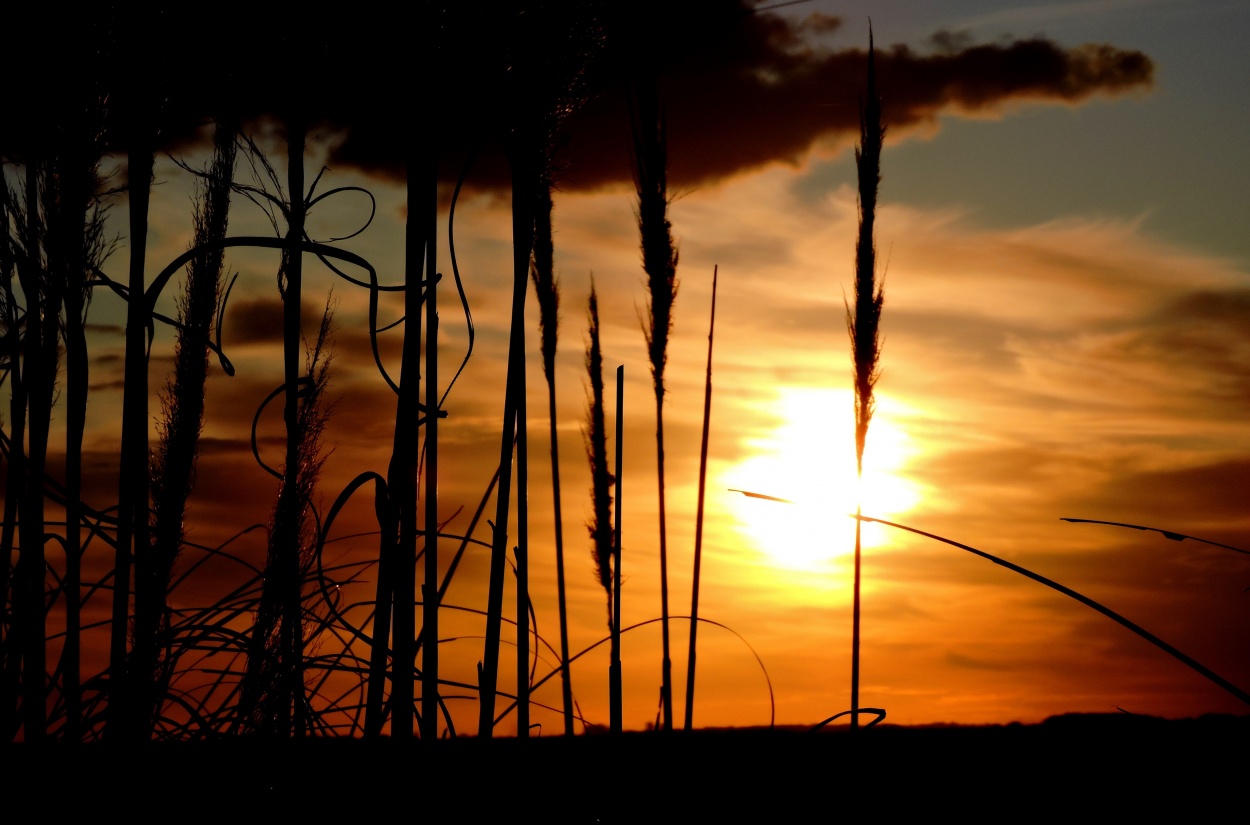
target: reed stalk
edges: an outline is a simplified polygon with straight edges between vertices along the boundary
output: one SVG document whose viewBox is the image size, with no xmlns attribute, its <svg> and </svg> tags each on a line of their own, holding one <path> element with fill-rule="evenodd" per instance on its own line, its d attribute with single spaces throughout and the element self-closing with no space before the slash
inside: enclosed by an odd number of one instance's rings
<svg viewBox="0 0 1250 825">
<path fill-rule="evenodd" d="M 560 667 L 564 734 L 571 737 L 574 732 L 574 712 L 570 674 L 568 665 L 569 651 L 563 540 L 555 378 L 555 357 L 557 353 L 560 297 L 559 282 L 554 272 L 554 250 L 552 234 L 552 186 L 549 174 L 539 184 L 539 201 L 536 213 L 534 250 L 531 275 L 540 312 L 540 334 L 544 373 L 548 391 L 550 453 L 552 472 L 552 485 L 560 647 Z"/>
<path fill-rule="evenodd" d="M 421 410 L 420 397 L 423 276 L 427 256 L 433 256 L 434 236 L 429 212 L 431 199 L 436 197 L 436 180 L 427 144 L 414 137 L 408 156 L 407 173 L 408 213 L 405 228 L 404 334 L 392 453 L 388 471 L 389 504 L 395 524 L 395 545 L 386 553 L 390 559 L 384 564 L 388 601 L 376 605 L 377 614 L 389 614 L 383 625 L 390 624 L 392 643 L 391 686 L 391 735 L 396 738 L 410 738 L 414 731 L 414 675 L 416 651 L 415 588 L 420 446 L 418 436 Z M 437 613 L 432 617 L 422 612 L 430 633 L 437 633 Z M 375 632 L 375 644 L 386 645 L 386 637 Z M 425 657 L 437 657 L 426 648 Z M 438 673 L 436 664 L 431 670 L 432 677 Z"/>
<path fill-rule="evenodd" d="M 71 116 L 72 134 L 67 134 L 57 162 L 56 186 L 46 187 L 50 274 L 63 288 L 66 417 L 65 446 L 65 544 L 66 565 L 63 586 L 65 610 L 65 638 L 60 665 L 65 711 L 64 740 L 78 743 L 82 735 L 81 635 L 83 526 L 84 505 L 82 499 L 83 439 L 86 425 L 89 384 L 89 358 L 85 327 L 91 292 L 87 285 L 89 272 L 103 262 L 110 249 L 103 236 L 105 211 L 96 200 L 100 187 L 99 165 L 103 150 L 103 95 L 88 92 L 87 103 Z"/>
<path fill-rule="evenodd" d="M 584 435 L 592 482 L 591 487 L 592 515 L 588 525 L 596 578 L 604 589 L 607 600 L 607 625 L 610 633 L 615 634 L 613 578 L 613 557 L 614 549 L 612 511 L 614 479 L 608 467 L 600 327 L 597 295 L 592 278 L 591 289 L 588 302 L 589 340 L 585 356 L 585 363 L 590 385 L 590 396 L 587 411 L 587 428 Z"/>
<path fill-rule="evenodd" d="M 881 350 L 879 327 L 884 295 L 882 286 L 877 279 L 874 227 L 880 172 L 880 157 L 884 133 L 881 117 L 881 106 L 875 79 L 874 50 L 870 26 L 867 75 L 867 95 L 860 112 L 860 143 L 855 152 L 858 183 L 858 201 L 859 221 L 855 259 L 854 309 L 847 308 L 847 326 L 851 341 L 855 405 L 855 437 L 858 487 L 857 515 L 862 514 L 863 459 L 869 426 L 875 407 L 875 386 L 880 373 L 879 362 Z M 850 727 L 858 729 L 860 664 L 861 581 L 861 520 L 857 519 L 854 556 Z"/>
<path fill-rule="evenodd" d="M 44 160 L 29 159 L 26 166 L 25 253 L 19 257 L 19 278 L 27 301 L 25 331 L 22 344 L 23 377 L 25 382 L 27 440 L 24 458 L 25 476 L 18 512 L 20 548 L 14 575 L 13 618 L 20 668 L 21 723 L 26 742 L 40 742 L 46 737 L 46 614 L 44 603 L 46 560 L 44 545 L 45 494 L 44 485 L 51 417 L 58 366 L 58 324 L 63 296 L 45 261 L 46 224 L 41 206 L 50 165 Z"/>
<path fill-rule="evenodd" d="M 635 111 L 631 111 L 636 184 L 638 201 L 637 214 L 643 265 L 648 293 L 646 318 L 642 323 L 652 373 L 656 412 L 656 430 L 661 598 L 662 665 L 661 698 L 663 731 L 672 731 L 671 661 L 668 598 L 664 430 L 663 423 L 664 379 L 668 342 L 673 326 L 672 309 L 678 289 L 676 274 L 678 256 L 668 215 L 666 121 L 659 105 L 656 77 L 650 75 L 641 82 Z"/>
<path fill-rule="evenodd" d="M 1231 682 L 1123 616 L 1098 602 L 1072 589 L 1023 567 L 989 553 L 940 535 L 924 531 L 902 524 L 856 514 L 855 520 L 880 524 L 913 533 L 958 548 L 1010 570 L 1071 598 L 1111 619 L 1187 666 L 1244 703 L 1250 706 L 1250 693 Z M 1135 525 L 1117 525 L 1141 529 Z"/>
<path fill-rule="evenodd" d="M 387 665 L 391 651 L 390 640 L 394 588 L 392 568 L 398 547 L 398 527 L 389 485 L 379 481 L 375 486 L 375 511 L 379 525 L 379 556 L 375 583 L 374 610 L 364 715 L 364 737 L 371 738 L 381 737 L 385 718 L 384 702 Z"/>
<path fill-rule="evenodd" d="M 23 252 L 17 238 L 10 234 L 11 228 L 20 231 L 23 224 L 19 196 L 0 180 L 0 223 L 4 227 L 0 239 L 0 286 L 3 290 L 3 340 L 5 364 L 10 391 L 9 416 L 10 430 L 8 445 L 3 523 L 0 527 L 0 602 L 15 605 L 16 599 L 13 560 L 18 509 L 22 502 L 25 479 L 25 448 L 26 395 L 21 352 L 25 312 L 19 303 L 15 275 L 20 283 Z M 9 741 L 16 731 L 20 683 L 21 648 L 16 617 L 8 610 L 0 618 L 0 741 Z"/>
<path fill-rule="evenodd" d="M 132 558 L 136 567 L 142 567 L 150 546 L 148 536 L 149 494 L 148 382 L 147 369 L 146 330 L 149 319 L 145 305 L 145 270 L 150 190 L 154 166 L 153 131 L 140 122 L 132 124 L 127 157 L 129 182 L 130 252 L 126 324 L 124 382 L 120 458 L 118 523 L 114 570 L 109 679 L 109 734 L 132 740 L 143 736 L 141 720 L 137 719 L 134 680 L 127 667 L 127 639 L 130 615 Z"/>
<path fill-rule="evenodd" d="M 214 144 L 214 157 L 203 174 L 194 219 L 192 247 L 203 251 L 190 262 L 179 304 L 180 321 L 175 348 L 173 371 L 162 392 L 163 422 L 157 426 L 160 436 L 152 464 L 151 566 L 142 577 L 136 577 L 135 625 L 131 667 L 137 672 L 136 689 L 143 693 L 137 700 L 142 718 L 150 720 L 174 662 L 163 660 L 162 637 L 168 630 L 168 591 L 173 567 L 182 549 L 187 502 L 194 485 L 199 438 L 203 425 L 209 342 L 221 295 L 224 256 L 221 244 L 226 236 L 236 148 L 234 124 L 217 123 Z"/>
<path fill-rule="evenodd" d="M 244 729 L 282 736 L 304 736 L 309 730 L 304 683 L 303 584 L 312 555 L 308 521 L 311 499 L 324 459 L 319 455 L 320 435 L 329 412 L 321 401 L 328 378 L 328 357 L 323 358 L 332 312 L 328 302 L 314 347 L 307 347 L 301 333 L 300 316 L 303 288 L 302 258 L 307 207 L 303 163 L 306 126 L 301 114 L 293 113 L 287 117 L 288 149 L 287 227 L 278 279 L 283 306 L 283 334 L 285 457 L 278 497 L 274 510 L 260 602 L 248 646 L 248 662 L 241 693 L 239 716 Z M 301 348 L 308 349 L 305 375 L 300 372 L 299 356 Z"/>
<path fill-rule="evenodd" d="M 695 686 L 698 614 L 707 459 L 708 453 L 712 389 L 712 359 L 718 269 L 716 265 L 713 278 L 711 314 L 709 325 L 709 341 L 706 374 L 696 519 L 688 659 L 684 724 L 684 731 L 691 731 L 693 727 L 693 714 Z"/>
<path fill-rule="evenodd" d="M 98 168 L 103 150 L 103 105 L 95 80 L 81 78 L 71 60 L 59 61 L 73 51 L 73 36 L 62 30 L 51 55 L 45 55 L 73 78 L 54 101 L 39 101 L 47 110 L 14 109 L 24 113 L 24 120 L 5 141 L 23 184 L 20 191 L 0 183 L 0 289 L 3 293 L 4 379 L 10 380 L 11 437 L 5 443 L 8 460 L 4 524 L 0 539 L 0 599 L 6 607 L 0 623 L 0 728 L 6 741 L 21 729 L 27 741 L 39 741 L 48 731 L 47 698 L 49 687 L 59 687 L 64 724 L 58 734 L 67 741 L 78 742 L 81 732 L 81 661 L 82 434 L 85 426 L 88 382 L 84 320 L 89 298 L 86 273 L 108 254 L 103 237 L 103 210 L 96 199 L 100 188 Z M 45 546 L 50 540 L 60 545 L 65 555 L 64 573 L 54 587 L 64 606 L 65 633 L 52 684 L 47 678 L 47 620 L 57 600 L 47 601 L 47 561 Z M 65 483 L 50 491 L 46 483 L 53 412 L 63 389 Z M 64 538 L 48 531 L 44 515 L 48 499 L 64 503 L 66 523 Z M 13 564 L 14 539 L 19 558 Z"/>
<path fill-rule="evenodd" d="M 1228 550 L 1245 555 L 1250 555 L 1250 551 L 1234 546 L 1198 537 L 1164 529 L 1120 522 L 1079 518 L 1061 517 L 1061 521 L 1072 523 L 1081 523 L 1113 526 L 1142 531 L 1158 533 L 1170 540 L 1179 542 L 1187 539 Z"/>
<path fill-rule="evenodd" d="M 422 635 L 427 643 L 422 648 L 422 693 L 420 731 L 422 738 L 433 740 L 438 738 L 439 684 L 439 552 L 438 543 L 439 417 L 440 409 L 438 363 L 438 333 L 437 212 L 438 185 L 436 154 L 428 150 L 425 189 L 425 310 L 426 342 L 425 421 L 426 425 L 424 478 L 425 484 L 424 543 L 424 573 L 422 587 Z"/>
<path fill-rule="evenodd" d="M 519 127 L 508 144 L 512 174 L 513 292 L 509 345 L 509 353 L 500 448 L 500 472 L 489 578 L 486 635 L 479 681 L 479 737 L 492 738 L 497 686 L 508 524 L 510 508 L 514 446 L 525 423 L 519 416 L 523 408 L 525 343 L 524 326 L 524 310 L 534 229 L 535 189 L 539 178 L 538 155 L 532 142 L 534 136 Z"/>
<path fill-rule="evenodd" d="M 517 738 L 528 738 L 530 722 L 530 653 L 529 642 L 530 626 L 528 524 L 528 460 L 527 393 L 523 391 L 517 396 L 517 413 L 518 427 L 516 449 L 517 483 L 517 542 L 514 548 L 516 585 L 515 598 L 516 622 Z M 528 386 L 526 362 L 523 358 L 519 366 L 520 382 L 523 388 Z"/>
<path fill-rule="evenodd" d="M 295 377 L 300 389 L 294 423 L 295 446 L 282 473 L 282 480 L 271 520 L 270 538 L 256 618 L 249 641 L 247 666 L 240 692 L 239 723 L 245 732 L 284 737 L 307 735 L 311 730 L 304 679 L 305 613 L 303 587 L 311 568 L 315 538 L 312 522 L 312 499 L 325 459 L 320 440 L 333 405 L 326 402 L 330 363 L 329 342 L 333 313 L 328 300 L 314 345 L 306 346 L 304 375 Z"/>
<path fill-rule="evenodd" d="M 301 245 L 304 238 L 307 204 L 304 194 L 304 157 L 306 126 L 301 113 L 287 118 L 288 138 L 288 244 L 285 250 L 285 279 L 279 278 L 283 302 L 284 418 L 286 429 L 286 459 L 282 486 L 288 497 L 286 509 L 280 506 L 275 514 L 274 547 L 278 571 L 279 603 L 282 614 L 280 636 L 281 692 L 285 699 L 278 710 L 279 730 L 284 734 L 303 727 L 297 717 L 303 704 L 302 697 L 296 698 L 298 689 L 302 694 L 302 613 L 299 535 L 301 515 L 306 501 L 291 500 L 291 493 L 299 494 L 307 438 L 302 413 L 314 399 L 310 394 L 301 405 L 299 354 L 302 340 L 301 321 L 303 286 L 303 256 Z M 291 704 L 296 703 L 293 714 Z"/>
<path fill-rule="evenodd" d="M 623 680 L 620 641 L 622 630 L 621 611 L 622 557 L 622 497 L 623 467 L 624 401 L 624 365 L 619 365 L 616 371 L 616 438 L 615 467 L 616 497 L 613 542 L 613 580 L 612 601 L 613 609 L 611 637 L 610 682 L 610 730 L 619 735 L 623 730 Z"/>
<path fill-rule="evenodd" d="M 508 4 L 506 47 L 504 141 L 512 185 L 513 296 L 509 342 L 509 356 L 500 447 L 500 473 L 489 582 L 484 653 L 479 679 L 479 737 L 490 738 L 493 729 L 502 613 L 502 595 L 510 504 L 513 445 L 525 438 L 524 367 L 525 350 L 524 311 L 540 201 L 539 190 L 549 176 L 555 136 L 561 120 L 580 103 L 582 77 L 593 46 L 594 5 L 572 8 L 540 4 L 530 7 Z M 527 527 L 518 510 L 520 541 L 526 541 Z M 517 615 L 518 626 L 527 620 L 524 615 Z M 518 597 L 518 611 L 524 613 L 522 601 Z M 526 495 L 522 484 L 517 496 Z M 527 582 L 519 581 L 518 586 L 528 588 Z"/>
</svg>

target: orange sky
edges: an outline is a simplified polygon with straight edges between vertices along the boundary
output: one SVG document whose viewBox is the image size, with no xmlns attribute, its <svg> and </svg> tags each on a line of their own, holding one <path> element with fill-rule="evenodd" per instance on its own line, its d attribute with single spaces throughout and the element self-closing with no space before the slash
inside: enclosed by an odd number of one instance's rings
<svg viewBox="0 0 1250 825">
<path fill-rule="evenodd" d="M 1250 433 L 1245 426 L 1250 274 L 1244 257 L 1176 239 L 1152 225 L 1148 211 L 1087 210 L 1055 198 L 1043 218 L 1009 221 L 963 198 L 897 198 L 895 157 L 939 163 L 970 112 L 986 130 L 1031 116 L 1061 139 L 1136 143 L 1132 128 L 1096 138 L 1083 133 L 1082 118 L 1151 101 L 1147 83 L 1143 102 L 1119 99 L 1117 90 L 1073 101 L 1021 96 L 974 113 L 954 103 L 888 132 L 876 239 L 885 278 L 883 376 L 867 449 L 865 512 L 970 544 L 1057 581 L 1120 613 L 1243 688 L 1250 687 L 1248 559 L 1225 549 L 1120 528 L 1060 522 L 1067 516 L 1142 524 L 1250 549 Z M 701 179 L 680 172 L 670 215 L 681 253 L 665 412 L 670 611 L 688 615 L 712 271 L 719 275 L 700 616 L 720 624 L 700 628 L 695 723 L 701 725 L 812 724 L 849 707 L 854 454 L 845 299 L 850 294 L 856 214 L 851 135 L 834 130 L 784 152 Z M 1247 710 L 1241 701 L 1089 607 L 961 550 L 886 528 L 865 531 L 861 705 L 884 708 L 891 723 L 1036 721 L 1054 713 L 1126 711 L 1172 717 Z M 584 454 L 586 308 L 592 272 L 599 293 L 611 431 L 615 424 L 612 375 L 624 364 L 623 594 L 624 647 L 625 727 L 642 729 L 657 718 L 660 653 L 660 613 L 654 405 L 640 321 L 646 298 L 628 180 L 558 191 L 553 214 L 562 303 L 557 388 L 571 650 L 588 649 L 605 639 L 605 601 L 593 572 L 587 531 L 589 475 Z M 227 265 L 241 273 L 227 312 L 224 343 L 237 375 L 213 372 L 189 538 L 211 546 L 268 517 L 277 483 L 254 464 L 245 439 L 258 403 L 282 380 L 274 255 L 231 250 Z M 452 534 L 464 530 L 497 461 L 507 349 L 511 240 L 507 197 L 482 184 L 456 206 L 455 251 L 476 328 L 474 354 L 448 397 L 441 431 L 440 512 Z M 387 470 L 395 401 L 373 366 L 365 330 L 368 295 L 309 263 L 305 296 L 313 319 L 333 286 L 336 331 L 322 508 L 359 472 Z M 537 349 L 537 310 L 531 294 L 528 309 L 530 587 L 543 642 L 558 649 L 546 390 Z M 114 500 L 122 338 L 120 301 L 103 293 L 93 303 L 93 391 L 87 443 L 98 462 L 89 493 L 97 504 Z M 365 185 L 377 198 L 377 217 L 364 233 L 340 245 L 371 260 L 385 284 L 402 278 L 403 189 L 391 179 L 331 161 L 323 186 Z M 167 160 L 158 164 L 148 261 L 157 268 L 185 249 L 191 226 L 188 177 Z M 470 684 L 482 650 L 480 615 L 450 610 L 442 630 L 444 678 Z M 371 498 L 362 491 L 336 527 L 326 562 L 367 561 L 375 551 Z M 601 643 L 572 665 L 573 692 L 586 721 L 607 724 L 607 649 Z M 465 353 L 466 327 L 447 277 L 441 288 L 440 375 L 450 377 Z M 483 610 L 488 553 L 470 547 L 447 594 L 448 605 Z M 316 207 L 312 235 L 346 236 L 369 214 L 363 196 L 347 194 Z M 229 564 L 185 581 L 174 598 L 193 604 L 230 585 Z M 673 620 L 675 717 L 684 713 L 687 621 Z M 159 329 L 151 361 L 152 407 L 170 364 L 172 335 Z M 473 732 L 478 712 L 470 691 L 449 689 L 457 733 Z M 232 234 L 269 234 L 260 212 L 236 197 Z M 343 136 L 327 129 L 310 142 L 306 168 L 320 169 Z M 262 453 L 276 466 L 281 458 L 279 410 L 262 420 Z M 259 564 L 263 533 L 252 533 L 230 546 Z M 551 735 L 561 730 L 559 714 L 535 707 L 532 719 Z M 514 653 L 504 647 L 499 688 L 515 688 Z M 383 358 L 397 376 L 400 334 L 383 337 Z M 558 709 L 558 679 L 551 679 L 532 698 Z M 786 505 L 743 497 L 736 488 L 794 499 Z M 874 19 L 878 48 L 894 41 L 887 20 Z M 443 211 L 439 270 L 451 275 Z M 853 107 L 858 87 L 824 92 Z M 556 665 L 545 647 L 535 670 L 541 679 Z M 128 255 L 124 243 L 106 267 L 121 273 Z M 504 614 L 511 621 L 515 580 L 508 575 Z M 350 598 L 369 598 L 368 570 Z M 394 321 L 399 304 L 383 300 L 383 321 Z M 269 146 L 280 173 L 284 148 Z M 111 218 L 124 235 L 124 208 Z"/>
</svg>

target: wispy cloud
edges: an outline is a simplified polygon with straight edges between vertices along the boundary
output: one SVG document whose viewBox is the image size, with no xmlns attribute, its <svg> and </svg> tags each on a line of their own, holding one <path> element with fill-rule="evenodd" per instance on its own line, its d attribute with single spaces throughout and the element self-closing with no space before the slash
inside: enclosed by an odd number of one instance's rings
<svg viewBox="0 0 1250 825">
<path fill-rule="evenodd" d="M 1074 0 L 1070 2 L 1057 2 L 1033 4 L 1001 9 L 961 19 L 952 24 L 952 29 L 956 31 L 969 29 L 1009 31 L 1017 31 L 1027 27 L 1031 29 L 1077 19 L 1087 20 L 1093 16 L 1136 13 L 1147 9 L 1168 6 L 1176 7 L 1193 5 L 1183 0 Z"/>
</svg>

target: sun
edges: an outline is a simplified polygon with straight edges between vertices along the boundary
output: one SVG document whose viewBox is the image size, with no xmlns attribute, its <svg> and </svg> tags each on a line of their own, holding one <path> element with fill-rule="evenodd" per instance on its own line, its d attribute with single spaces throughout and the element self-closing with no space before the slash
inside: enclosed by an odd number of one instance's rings
<svg viewBox="0 0 1250 825">
<path fill-rule="evenodd" d="M 770 432 L 745 444 L 746 457 L 725 474 L 740 531 L 776 565 L 791 569 L 827 569 L 829 563 L 854 551 L 854 514 L 862 492 L 863 514 L 892 520 L 914 507 L 921 499 L 919 487 L 905 478 L 903 471 L 916 450 L 904 431 L 892 419 L 890 402 L 881 398 L 870 427 L 864 459 L 863 487 L 856 473 L 853 398 L 852 392 L 810 388 L 781 389 L 771 412 L 781 420 Z M 877 546 L 885 541 L 884 527 L 865 523 L 862 537 L 863 547 Z"/>
</svg>

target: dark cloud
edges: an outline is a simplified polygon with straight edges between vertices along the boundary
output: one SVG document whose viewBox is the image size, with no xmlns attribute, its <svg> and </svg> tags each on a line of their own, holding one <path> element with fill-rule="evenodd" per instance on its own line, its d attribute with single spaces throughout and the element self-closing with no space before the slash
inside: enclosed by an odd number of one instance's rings
<svg viewBox="0 0 1250 825">
<path fill-rule="evenodd" d="M 956 54 L 976 44 L 972 35 L 965 30 L 953 31 L 941 29 L 931 35 L 929 39 L 929 45 L 938 52 L 949 54 Z"/>
<path fill-rule="evenodd" d="M 1250 401 L 1250 289 L 1219 293 L 1209 292 L 1191 294 L 1177 301 L 1168 319 L 1140 337 L 1141 357 L 1158 359 L 1159 363 L 1171 365 L 1180 370 L 1205 376 L 1205 392 L 1213 401 L 1229 403 L 1242 410 Z"/>
<path fill-rule="evenodd" d="M 688 187 L 775 162 L 798 163 L 819 141 L 855 133 L 865 74 L 865 49 L 834 51 L 819 45 L 820 37 L 843 25 L 836 17 L 815 14 L 793 21 L 747 0 L 695 0 L 662 4 L 656 0 L 493 0 L 406 12 L 403 18 L 339 12 L 332 21 L 261 4 L 241 20 L 172 4 L 123 13 L 109 5 L 81 17 L 63 51 L 111 68 L 100 73 L 67 61 L 76 95 L 110 101 L 103 133 L 110 149 L 120 149 L 138 121 L 158 125 L 167 148 L 204 138 L 200 123 L 222 113 L 244 121 L 268 115 L 298 115 L 310 123 L 345 128 L 346 137 L 331 160 L 398 177 L 410 153 L 440 149 L 444 179 L 453 180 L 469 157 L 479 158 L 469 181 L 477 188 L 505 190 L 508 181 L 500 143 L 522 123 L 546 133 L 555 127 L 543 111 L 571 112 L 558 136 L 562 184 L 569 188 L 590 188 L 631 180 L 625 87 L 642 72 L 657 72 L 669 120 L 671 183 Z M 978 45 L 959 34 L 938 32 L 925 55 L 901 44 L 877 50 L 885 121 L 895 134 L 933 122 L 940 112 L 992 113 L 1019 101 L 1079 102 L 1098 94 L 1118 94 L 1150 87 L 1154 65 L 1145 54 L 1100 43 L 1067 48 L 1042 38 Z M 37 81 L 30 90 L 52 125 L 63 120 L 57 106 L 72 105 L 59 73 L 47 73 L 60 87 Z M 40 60 L 51 46 L 38 37 L 21 40 L 11 57 L 16 66 Z M 49 31 L 47 12 L 31 11 L 17 21 L 19 30 Z M 19 149 L 38 137 L 7 129 L 0 150 Z M 143 30 L 143 49 L 126 39 Z M 142 72 L 130 56 L 143 54 Z"/>
<path fill-rule="evenodd" d="M 227 306 L 224 316 L 222 343 L 228 352 L 230 346 L 270 342 L 281 342 L 283 338 L 283 302 L 279 298 L 250 300 L 231 300 Z M 304 301 L 301 307 L 301 327 L 309 337 L 314 334 L 319 325 L 323 308 Z"/>
<path fill-rule="evenodd" d="M 1122 474 L 1090 497 L 1109 515 L 1091 517 L 1123 520 L 1144 519 L 1147 526 L 1184 532 L 1180 525 L 1244 519 L 1246 511 L 1246 491 L 1250 489 L 1250 458 L 1240 458 L 1188 467 Z"/>
<path fill-rule="evenodd" d="M 614 14 L 615 5 L 601 15 L 603 44 L 587 74 L 591 98 L 568 118 L 563 136 L 561 180 L 565 188 L 592 188 L 631 180 L 625 89 L 637 48 L 661 61 L 661 87 L 669 119 L 670 181 L 677 186 L 694 186 L 774 162 L 799 163 L 819 141 L 857 133 L 866 61 L 865 49 L 834 51 L 817 48 L 810 37 L 841 25 L 835 18 L 811 17 L 796 23 L 770 13 L 753 13 L 741 2 L 694 2 L 665 7 L 661 33 L 640 30 L 653 21 L 643 8 L 631 5 L 628 14 Z M 1041 37 L 998 44 L 974 45 L 961 36 L 938 33 L 935 53 L 922 54 L 902 45 L 878 49 L 878 67 L 885 119 L 894 133 L 933 123 L 942 111 L 991 114 L 1022 101 L 1078 103 L 1098 94 L 1118 94 L 1150 87 L 1154 66 L 1146 54 L 1095 43 L 1068 49 Z M 398 147 L 366 121 L 356 123 L 336 159 L 393 174 L 400 168 Z M 486 159 L 473 172 L 472 183 L 483 188 L 505 187 L 504 165 Z"/>
<path fill-rule="evenodd" d="M 822 139 L 858 134 L 858 110 L 867 55 L 861 50 L 850 50 L 827 54 L 764 52 L 758 62 L 733 61 L 676 74 L 665 85 L 670 121 L 671 174 L 675 183 L 689 185 L 710 181 L 773 162 L 797 163 Z M 922 55 L 900 45 L 877 54 L 884 122 L 895 134 L 916 126 L 932 124 L 943 110 L 987 114 L 1020 100 L 1077 102 L 1098 93 L 1118 93 L 1150 84 L 1151 61 L 1139 52 L 1124 52 L 1105 45 L 1066 49 L 1046 40 L 1028 40 L 1004 46 L 982 45 L 947 54 Z M 617 158 L 615 166 L 596 166 L 584 152 L 570 167 L 569 176 L 577 185 L 592 185 L 621 179 L 627 152 L 622 127 L 610 127 L 612 98 L 605 98 L 587 110 L 587 121 L 596 117 L 602 158 Z"/>
<path fill-rule="evenodd" d="M 1127 334 L 1116 338 L 1100 355 L 1115 361 L 1155 365 L 1172 374 L 1190 378 L 1196 394 L 1214 404 L 1214 409 L 1240 411 L 1250 402 L 1250 289 L 1196 291 L 1183 294 L 1143 319 Z"/>
<path fill-rule="evenodd" d="M 840 17 L 834 16 L 819 12 L 813 12 L 806 17 L 802 22 L 801 27 L 814 33 L 819 34 L 826 34 L 834 32 L 842 27 L 842 21 Z"/>
<path fill-rule="evenodd" d="M 1158 315 L 1162 318 L 1170 318 L 1185 322 L 1191 322 L 1214 325 L 1241 338 L 1250 340 L 1250 289 L 1192 292 L 1180 297 Z"/>
</svg>

